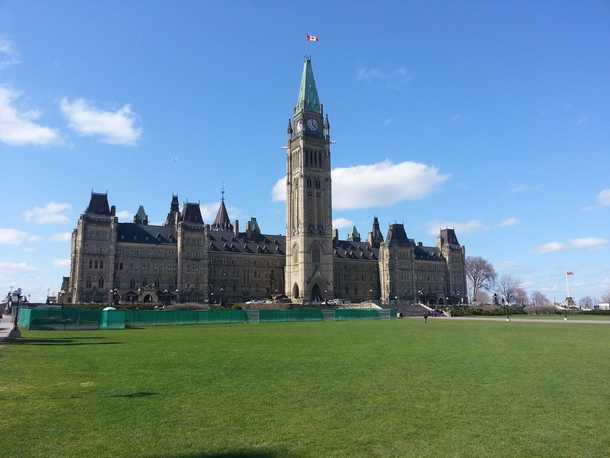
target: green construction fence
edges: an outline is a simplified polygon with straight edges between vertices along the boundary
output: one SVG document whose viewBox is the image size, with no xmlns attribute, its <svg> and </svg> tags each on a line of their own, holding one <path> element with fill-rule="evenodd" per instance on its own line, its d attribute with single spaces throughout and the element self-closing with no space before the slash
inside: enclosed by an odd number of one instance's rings
<svg viewBox="0 0 610 458">
<path fill-rule="evenodd" d="M 168 325 L 254 323 L 261 323 L 336 320 L 334 321 L 355 320 L 386 319 L 396 318 L 396 309 L 339 309 L 305 310 L 187 310 L 176 311 L 156 310 L 112 310 L 68 309 L 57 307 L 32 309 L 24 308 L 19 310 L 18 324 L 32 330 L 114 329 L 123 329 L 127 327 L 161 326 Z"/>
</svg>

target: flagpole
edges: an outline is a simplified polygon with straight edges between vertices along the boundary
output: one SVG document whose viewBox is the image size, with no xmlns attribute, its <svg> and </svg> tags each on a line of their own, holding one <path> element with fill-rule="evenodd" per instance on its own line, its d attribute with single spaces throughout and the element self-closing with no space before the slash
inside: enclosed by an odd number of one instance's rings
<svg viewBox="0 0 610 458">
<path fill-rule="evenodd" d="M 567 297 L 570 297 L 569 290 L 568 276 L 567 272 L 565 273 L 566 279 L 566 285 L 567 293 Z"/>
</svg>

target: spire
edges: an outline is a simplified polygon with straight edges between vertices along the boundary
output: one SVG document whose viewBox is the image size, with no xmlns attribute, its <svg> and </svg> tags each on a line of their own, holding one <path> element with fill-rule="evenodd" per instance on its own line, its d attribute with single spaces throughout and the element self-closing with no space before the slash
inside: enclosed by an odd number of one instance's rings
<svg viewBox="0 0 610 458">
<path fill-rule="evenodd" d="M 379 225 L 378 217 L 375 216 L 373 221 L 372 230 L 368 236 L 368 241 L 371 246 L 375 248 L 379 248 L 380 244 L 384 242 L 384 238 L 381 232 Z"/>
<path fill-rule="evenodd" d="M 168 213 L 165 225 L 166 226 L 174 225 L 175 223 L 176 218 L 176 214 L 179 214 L 179 205 L 178 196 L 173 194 L 172 199 L 170 206 L 170 212 Z"/>
<path fill-rule="evenodd" d="M 133 221 L 135 224 L 144 225 L 148 225 L 148 217 L 142 205 L 140 205 L 136 215 L 134 215 Z"/>
<path fill-rule="evenodd" d="M 222 184 L 222 188 L 221 195 L 222 193 L 221 202 L 216 218 L 211 226 L 212 231 L 233 231 L 233 226 L 230 221 L 226 207 L 224 201 L 224 181 Z"/>
<path fill-rule="evenodd" d="M 356 242 L 360 242 L 361 240 L 360 235 L 355 226 L 352 226 L 352 227 L 348 234 L 347 240 L 349 241 Z"/>
<path fill-rule="evenodd" d="M 321 107 L 311 65 L 311 60 L 309 56 L 306 56 L 304 60 L 303 72 L 298 95 L 297 103 L 295 108 L 295 112 L 298 112 L 302 110 L 312 111 L 313 112 L 322 113 Z"/>
</svg>

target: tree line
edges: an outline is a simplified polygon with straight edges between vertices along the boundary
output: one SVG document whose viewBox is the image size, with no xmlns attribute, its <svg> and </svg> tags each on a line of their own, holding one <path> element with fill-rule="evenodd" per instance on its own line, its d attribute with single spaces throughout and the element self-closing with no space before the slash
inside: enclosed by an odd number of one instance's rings
<svg viewBox="0 0 610 458">
<path fill-rule="evenodd" d="M 528 294 L 524 287 L 521 279 L 510 274 L 502 275 L 499 279 L 492 264 L 488 261 L 480 257 L 467 256 L 466 259 L 466 273 L 469 285 L 470 303 L 479 305 L 493 303 L 493 294 L 496 294 L 508 304 L 527 305 L 551 305 L 552 301 L 540 291 L 535 290 Z M 592 308 L 600 302 L 598 299 L 590 296 L 586 296 L 579 299 L 579 305 L 583 308 Z M 602 295 L 601 302 L 610 302 L 610 288 Z"/>
</svg>

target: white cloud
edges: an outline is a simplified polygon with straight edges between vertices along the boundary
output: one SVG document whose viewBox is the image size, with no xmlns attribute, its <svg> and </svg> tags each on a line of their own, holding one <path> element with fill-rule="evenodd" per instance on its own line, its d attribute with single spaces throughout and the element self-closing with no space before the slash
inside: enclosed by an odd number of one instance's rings
<svg viewBox="0 0 610 458">
<path fill-rule="evenodd" d="M 333 208 L 339 210 L 365 208 L 383 205 L 389 206 L 404 200 L 410 200 L 421 199 L 438 190 L 441 184 L 449 178 L 450 174 L 441 174 L 436 167 L 414 162 L 403 162 L 396 165 L 387 160 L 376 164 L 336 168 L 332 170 L 333 190 Z M 286 195 L 286 178 L 284 177 L 276 182 L 271 192 L 273 201 L 285 201 Z"/>
<path fill-rule="evenodd" d="M 56 223 L 66 224 L 70 222 L 69 218 L 63 213 L 70 211 L 72 207 L 67 203 L 58 203 L 51 201 L 43 207 L 35 207 L 24 212 L 24 219 L 28 222 L 33 222 L 37 224 Z"/>
<path fill-rule="evenodd" d="M 434 220 L 427 223 L 428 231 L 426 231 L 430 234 L 437 234 L 440 229 L 446 228 L 450 228 L 455 229 L 456 233 L 461 234 L 469 234 L 476 231 L 486 230 L 489 228 L 479 220 L 473 220 L 462 222 L 443 221 L 439 220 Z"/>
<path fill-rule="evenodd" d="M 70 265 L 70 258 L 57 258 L 52 261 L 52 265 L 56 267 L 69 267 Z"/>
<path fill-rule="evenodd" d="M 375 80 L 384 82 L 391 88 L 399 88 L 404 84 L 412 80 L 413 78 L 411 74 L 404 68 L 399 68 L 392 72 L 385 72 L 376 68 L 371 68 L 359 67 L 356 72 L 356 79 L 359 81 L 364 81 Z"/>
<path fill-rule="evenodd" d="M 0 278 L 4 277 L 13 276 L 17 274 L 21 274 L 25 273 L 27 274 L 40 273 L 44 273 L 44 270 L 34 266 L 30 266 L 25 263 L 0 262 Z"/>
<path fill-rule="evenodd" d="M 0 69 L 19 63 L 19 54 L 15 45 L 12 41 L 4 37 L 0 37 Z"/>
<path fill-rule="evenodd" d="M 588 238 L 578 238 L 572 239 L 567 243 L 554 241 L 535 247 L 531 252 L 538 254 L 542 254 L 566 250 L 569 249 L 577 249 L 590 251 L 603 249 L 607 249 L 609 246 L 609 239 L 590 237 Z"/>
<path fill-rule="evenodd" d="M 601 206 L 610 206 L 610 188 L 601 191 L 597 196 L 597 200 Z"/>
<path fill-rule="evenodd" d="M 357 69 L 356 78 L 358 80 L 380 79 L 384 77 L 384 74 L 380 70 L 373 68 L 369 69 L 361 67 Z"/>
<path fill-rule="evenodd" d="M 6 86 L 0 85 L 0 141 L 13 146 L 27 145 L 29 144 L 42 146 L 62 143 L 59 133 L 54 129 L 37 124 L 33 121 L 41 116 L 41 112 L 36 110 L 24 111 L 19 111 L 14 105 L 21 93 L 13 90 Z"/>
<path fill-rule="evenodd" d="M 591 238 L 581 238 L 571 239 L 569 242 L 571 247 L 579 249 L 593 250 L 604 249 L 608 247 L 608 239 L 589 237 Z"/>
<path fill-rule="evenodd" d="M 499 223 L 499 226 L 510 226 L 518 224 L 520 222 L 517 218 L 511 217 L 512 218 L 508 218 Z"/>
<path fill-rule="evenodd" d="M 332 225 L 334 229 L 339 229 L 348 227 L 350 228 L 354 225 L 353 221 L 350 220 L 345 218 L 337 218 L 332 221 Z"/>
<path fill-rule="evenodd" d="M 27 238 L 28 243 L 29 242 L 33 242 L 35 243 L 44 240 L 44 237 L 39 235 L 32 235 Z"/>
<path fill-rule="evenodd" d="M 576 123 L 577 127 L 579 125 L 585 124 L 584 123 L 588 122 L 589 119 L 586 117 L 579 119 Z"/>
<path fill-rule="evenodd" d="M 116 215 L 119 219 L 120 220 L 130 220 L 130 223 L 133 218 L 135 214 L 134 212 L 126 211 L 128 210 L 125 210 L 115 213 L 115 217 Z"/>
<path fill-rule="evenodd" d="M 567 245 L 561 242 L 554 241 L 535 247 L 531 252 L 538 254 L 542 254 L 560 251 L 567 249 Z"/>
<path fill-rule="evenodd" d="M 110 144 L 116 144 L 130 146 L 136 145 L 140 138 L 142 133 L 142 129 L 134 127 L 134 124 L 138 118 L 136 114 L 131 111 L 130 105 L 127 104 L 115 112 L 111 111 L 104 111 L 91 106 L 83 99 L 78 99 L 73 102 L 69 102 L 65 97 L 60 102 L 60 109 L 62 113 L 69 121 L 69 127 L 78 134 L 84 136 L 101 136 L 103 141 Z"/>
<path fill-rule="evenodd" d="M 72 232 L 64 232 L 64 233 L 60 233 L 54 234 L 48 237 L 49 241 L 63 242 L 67 242 L 71 241 Z"/>
<path fill-rule="evenodd" d="M 4 228 L 0 228 L 0 244 L 18 245 L 22 243 L 28 236 L 26 232 L 16 229 Z"/>
</svg>

